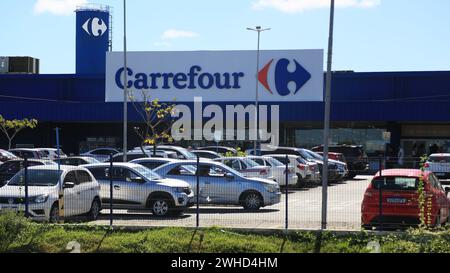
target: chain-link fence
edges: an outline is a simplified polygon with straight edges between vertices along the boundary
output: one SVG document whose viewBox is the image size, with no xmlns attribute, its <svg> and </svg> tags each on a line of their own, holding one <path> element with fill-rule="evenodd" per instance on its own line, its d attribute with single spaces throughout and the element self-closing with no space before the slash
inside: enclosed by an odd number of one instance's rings
<svg viewBox="0 0 450 273">
<path fill-rule="evenodd" d="M 302 160 L 298 155 L 271 155 L 210 159 L 184 160 L 161 158 L 140 158 L 127 163 L 115 162 L 111 157 L 110 162 L 70 166 L 55 162 L 29 159 L 10 161 L 0 166 L 0 176 L 3 183 L 0 189 L 0 212 L 12 210 L 22 212 L 28 217 L 38 221 L 63 222 L 83 222 L 94 225 L 131 226 L 218 227 L 255 229 L 320 229 L 322 221 L 322 175 L 323 162 Z M 362 170 L 354 176 L 348 165 L 331 160 L 327 200 L 327 228 L 339 230 L 382 229 L 402 228 L 423 223 L 430 226 L 443 226 L 449 219 L 450 202 L 447 189 L 443 187 L 445 175 L 439 172 L 448 162 L 441 158 L 430 158 L 426 163 L 418 161 L 417 168 L 404 169 L 389 167 L 389 161 L 384 157 L 377 157 L 378 170 Z M 415 159 L 404 159 L 405 164 L 417 164 Z"/>
</svg>

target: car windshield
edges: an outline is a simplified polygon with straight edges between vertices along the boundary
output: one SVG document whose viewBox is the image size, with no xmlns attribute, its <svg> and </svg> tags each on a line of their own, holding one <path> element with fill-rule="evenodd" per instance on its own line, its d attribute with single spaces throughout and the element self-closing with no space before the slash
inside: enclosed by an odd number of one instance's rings
<svg viewBox="0 0 450 273">
<path fill-rule="evenodd" d="M 321 157 L 321 155 L 311 151 L 307 151 L 308 155 L 309 154 L 316 159 L 323 161 L 324 159 L 322 155 Z"/>
<path fill-rule="evenodd" d="M 7 151 L 3 150 L 1 150 L 0 153 L 1 156 L 12 158 L 16 157 L 15 155 Z"/>
<path fill-rule="evenodd" d="M 387 190 L 408 191 L 413 191 L 417 190 L 419 182 L 419 179 L 414 177 L 380 177 L 376 178 L 372 181 L 372 185 L 374 188 L 379 190 L 381 186 L 382 191 L 383 190 Z"/>
<path fill-rule="evenodd" d="M 313 160 L 317 159 L 311 155 L 306 151 L 304 150 L 300 150 L 300 153 L 302 157 L 310 161 Z"/>
<path fill-rule="evenodd" d="M 85 157 L 87 158 L 83 158 L 85 162 L 86 160 L 87 164 L 96 164 L 101 162 L 97 160 L 97 159 L 89 157 Z"/>
<path fill-rule="evenodd" d="M 62 171 L 54 170 L 44 170 L 40 169 L 34 170 L 29 169 L 27 174 L 28 180 L 28 186 L 35 186 L 46 187 L 53 186 L 57 185 L 61 177 Z M 25 179 L 24 170 L 22 170 L 12 178 L 8 184 L 8 186 L 25 186 Z"/>
<path fill-rule="evenodd" d="M 450 157 L 446 156 L 430 156 L 429 160 L 427 160 L 431 163 L 450 163 Z"/>
<path fill-rule="evenodd" d="M 260 166 L 260 165 L 251 159 L 247 158 L 243 158 L 242 161 L 248 166 L 246 167 L 251 167 L 249 168 Z"/>
<path fill-rule="evenodd" d="M 271 165 L 277 167 L 286 165 L 284 164 L 278 160 L 274 158 L 268 157 L 269 158 L 265 158 Z"/>
<path fill-rule="evenodd" d="M 139 165 L 140 166 L 133 167 L 133 170 L 137 172 L 137 173 L 150 180 L 158 180 L 162 178 L 157 174 L 151 170 L 143 166 Z"/>
</svg>

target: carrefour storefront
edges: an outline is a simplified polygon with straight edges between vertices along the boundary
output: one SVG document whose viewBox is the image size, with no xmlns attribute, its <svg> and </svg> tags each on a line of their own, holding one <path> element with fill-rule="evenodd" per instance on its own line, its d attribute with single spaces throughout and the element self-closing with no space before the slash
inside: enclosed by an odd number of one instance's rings
<svg viewBox="0 0 450 273">
<path fill-rule="evenodd" d="M 258 101 L 261 107 L 268 110 L 267 118 L 279 117 L 279 144 L 308 147 L 322 144 L 324 75 L 323 68 L 324 50 L 282 50 L 260 51 L 260 69 L 256 70 L 256 51 L 143 52 L 129 52 L 128 57 L 128 67 L 125 74 L 122 52 L 110 52 L 110 15 L 108 9 L 83 8 L 77 11 L 76 34 L 77 38 L 76 61 L 76 73 L 69 75 L 46 75 L 0 74 L 0 113 L 7 118 L 36 118 L 40 122 L 37 129 L 25 131 L 16 139 L 16 145 L 41 146 L 55 146 L 54 128 L 61 128 L 61 141 L 66 153 L 75 153 L 100 146 L 112 146 L 121 147 L 122 135 L 124 86 L 129 90 L 129 147 L 137 146 L 140 141 L 133 131 L 135 127 L 142 125 L 142 119 L 134 109 L 133 103 L 142 100 L 142 94 L 148 93 L 151 98 L 186 106 L 191 112 L 192 128 L 197 129 L 218 115 L 221 108 L 224 131 L 230 118 L 237 122 L 237 117 L 227 118 L 227 107 L 241 105 L 244 109 Z M 450 71 L 430 72 L 382 72 L 374 73 L 334 72 L 332 82 L 332 143 L 364 144 L 369 153 L 374 154 L 384 146 L 383 133 L 391 132 L 391 145 L 395 150 L 403 143 L 407 155 L 415 144 L 428 148 L 430 144 L 436 144 L 443 150 L 447 150 L 450 139 Z M 251 127 L 252 113 L 248 110 L 246 129 Z M 224 141 L 234 145 L 250 144 L 245 141 Z M 201 98 L 201 109 L 197 109 L 193 98 Z M 4 147 L 7 141 L 0 136 L 0 146 Z M 194 129 L 192 143 L 201 143 L 205 140 L 195 140 Z"/>
</svg>

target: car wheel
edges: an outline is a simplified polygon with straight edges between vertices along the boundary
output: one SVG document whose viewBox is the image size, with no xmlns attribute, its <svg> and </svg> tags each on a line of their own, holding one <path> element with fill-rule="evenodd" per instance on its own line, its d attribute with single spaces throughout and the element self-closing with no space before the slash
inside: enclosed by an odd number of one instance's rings
<svg viewBox="0 0 450 273">
<path fill-rule="evenodd" d="M 150 205 L 152 212 L 154 215 L 159 217 L 166 216 L 168 215 L 171 208 L 170 204 L 169 203 L 166 199 L 162 198 L 160 198 L 152 200 Z"/>
<path fill-rule="evenodd" d="M 60 220 L 59 210 L 59 206 L 58 204 L 54 204 L 51 209 L 50 211 L 49 220 L 50 223 L 58 223 Z"/>
<path fill-rule="evenodd" d="M 99 207 L 101 206 L 99 200 L 97 199 L 95 199 L 92 204 L 91 207 L 91 208 L 88 214 L 89 220 L 93 221 L 97 220 L 100 213 L 101 208 Z"/>
<path fill-rule="evenodd" d="M 261 197 L 258 193 L 254 192 L 251 192 L 246 194 L 243 200 L 243 206 L 245 210 L 256 210 L 260 209 L 263 203 L 263 201 Z"/>
</svg>

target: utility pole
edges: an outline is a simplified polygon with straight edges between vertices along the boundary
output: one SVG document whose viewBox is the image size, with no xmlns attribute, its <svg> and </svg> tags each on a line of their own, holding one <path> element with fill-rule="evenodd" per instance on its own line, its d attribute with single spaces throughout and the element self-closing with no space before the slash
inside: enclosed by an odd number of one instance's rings
<svg viewBox="0 0 450 273">
<path fill-rule="evenodd" d="M 127 163 L 127 152 L 128 148 L 127 148 L 128 120 L 128 82 L 127 78 L 128 74 L 127 61 L 127 48 L 126 27 L 126 0 L 124 0 L 123 5 L 124 3 L 124 59 L 124 73 L 123 77 L 124 83 L 124 95 L 123 114 L 124 118 L 123 131 L 123 161 Z"/>
<path fill-rule="evenodd" d="M 331 92 L 332 70 L 333 39 L 334 17 L 335 1 L 331 0 L 330 17 L 329 37 L 328 50 L 327 70 L 326 77 L 325 111 L 324 132 L 324 148 L 323 152 L 324 156 L 324 161 L 322 179 L 322 212 L 321 229 L 324 230 L 327 228 L 327 221 L 328 187 L 328 172 L 329 146 L 330 126 L 331 104 Z"/>
</svg>

